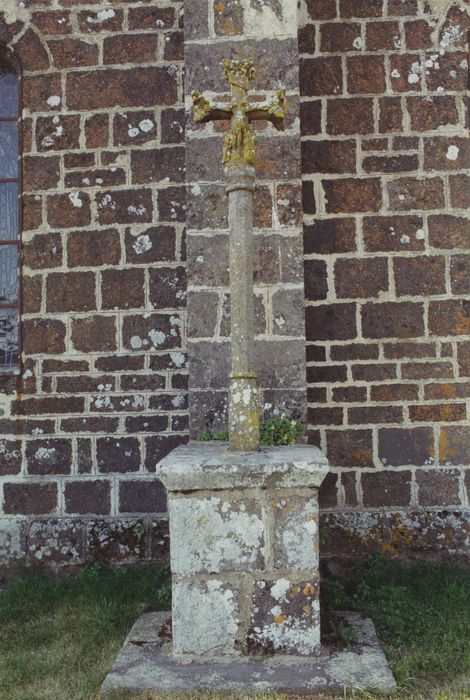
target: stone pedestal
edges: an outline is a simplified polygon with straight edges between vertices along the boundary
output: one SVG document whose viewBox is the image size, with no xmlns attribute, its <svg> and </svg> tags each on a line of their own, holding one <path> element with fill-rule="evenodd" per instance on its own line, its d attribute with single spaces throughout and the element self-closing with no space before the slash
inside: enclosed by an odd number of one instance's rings
<svg viewBox="0 0 470 700">
<path fill-rule="evenodd" d="M 172 630 L 174 655 L 227 656 L 280 654 L 312 656 L 320 652 L 319 580 L 318 561 L 318 490 L 328 471 L 328 461 L 317 448 L 309 446 L 277 447 L 266 448 L 258 453 L 231 453 L 226 444 L 194 443 L 176 449 L 159 464 L 159 475 L 168 490 L 173 591 Z"/>
</svg>

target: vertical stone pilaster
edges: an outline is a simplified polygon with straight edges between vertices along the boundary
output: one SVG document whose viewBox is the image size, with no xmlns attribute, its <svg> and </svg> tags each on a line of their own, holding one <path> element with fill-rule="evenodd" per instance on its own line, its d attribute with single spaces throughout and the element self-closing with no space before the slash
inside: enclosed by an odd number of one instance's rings
<svg viewBox="0 0 470 700">
<path fill-rule="evenodd" d="M 306 406 L 303 260 L 299 116 L 299 83 L 296 3 L 285 0 L 264 3 L 262 8 L 248 0 L 223 4 L 209 0 L 186 0 L 185 7 L 186 108 L 191 109 L 190 93 L 193 89 L 220 98 L 229 97 L 221 63 L 223 59 L 253 59 L 257 71 L 253 97 L 271 96 L 280 86 L 287 89 L 288 109 L 286 132 L 280 134 L 267 124 L 256 125 L 258 140 L 254 220 L 255 356 L 265 415 L 288 414 L 304 418 Z M 229 243 L 224 171 L 221 163 L 225 125 L 195 125 L 190 117 L 186 134 L 188 201 L 187 210 L 188 282 L 191 430 L 193 436 L 202 431 L 216 432 L 227 425 L 227 393 L 230 362 L 230 332 Z"/>
</svg>

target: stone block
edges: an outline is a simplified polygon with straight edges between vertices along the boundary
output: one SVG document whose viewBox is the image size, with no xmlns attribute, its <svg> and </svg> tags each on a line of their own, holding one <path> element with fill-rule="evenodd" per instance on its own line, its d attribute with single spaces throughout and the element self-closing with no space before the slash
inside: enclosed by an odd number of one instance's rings
<svg viewBox="0 0 470 700">
<path fill-rule="evenodd" d="M 240 615 L 237 590 L 219 580 L 212 579 L 208 581 L 180 581 L 173 583 L 173 617 L 172 621 L 173 641 L 173 650 L 175 654 L 224 655 L 236 654 L 236 637 L 239 627 L 239 619 Z"/>
<path fill-rule="evenodd" d="M 118 521 L 97 520 L 89 522 L 87 526 L 86 539 L 87 554 L 89 559 L 99 561 L 107 561 L 133 563 L 146 559 L 148 544 L 148 539 L 146 535 L 146 525 L 142 519 L 134 519 L 126 520 L 122 519 Z"/>
<path fill-rule="evenodd" d="M 28 537 L 28 559 L 30 563 L 37 563 L 62 564 L 66 562 L 72 564 L 78 564 L 83 561 L 84 551 L 84 527 L 80 521 L 63 519 L 50 521 L 44 520 L 32 522 L 29 528 Z"/>
<path fill-rule="evenodd" d="M 204 498 L 174 498 L 170 500 L 170 539 L 176 543 L 171 552 L 171 566 L 173 574 L 188 575 L 204 573 L 213 574 L 224 572 L 244 572 L 264 569 L 265 553 L 265 539 L 263 519 L 260 503 L 253 499 L 228 499 L 214 495 Z"/>
<path fill-rule="evenodd" d="M 44 515 L 48 513 L 54 513 L 58 506 L 58 488 L 56 483 L 7 483 L 3 485 L 3 496 L 4 500 L 3 507 L 5 514 L 10 515 Z"/>
<path fill-rule="evenodd" d="M 310 571 L 318 567 L 318 495 L 298 496 L 286 492 L 277 494 L 273 497 L 271 503 L 274 515 L 274 564 L 277 569 L 303 571 Z"/>
<path fill-rule="evenodd" d="M 20 472 L 22 459 L 22 446 L 20 441 L 0 439 L 0 476 L 16 474 Z"/>
<path fill-rule="evenodd" d="M 273 582 L 261 580 L 256 582 L 252 600 L 252 611 L 249 630 L 246 637 L 246 647 L 252 655 L 279 653 L 301 656 L 309 656 L 318 654 L 320 650 L 320 607 L 318 599 L 319 585 L 316 579 L 294 583 L 288 579 L 281 578 Z"/>
<path fill-rule="evenodd" d="M 110 514 L 111 504 L 110 492 L 111 490 L 111 485 L 109 481 L 101 480 L 90 480 L 86 479 L 66 483 L 64 491 L 65 506 L 67 513 L 74 514 L 83 514 L 106 515 Z"/>
<path fill-rule="evenodd" d="M 7 566 L 13 563 L 24 560 L 26 548 L 26 539 L 25 524 L 17 519 L 2 518 L 0 521 L 0 566 Z"/>
</svg>

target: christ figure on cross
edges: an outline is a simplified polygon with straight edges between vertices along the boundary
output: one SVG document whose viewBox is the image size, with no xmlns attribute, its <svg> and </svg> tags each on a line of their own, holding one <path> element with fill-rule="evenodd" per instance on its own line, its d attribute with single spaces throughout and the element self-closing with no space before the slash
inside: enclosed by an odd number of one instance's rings
<svg viewBox="0 0 470 700">
<path fill-rule="evenodd" d="M 285 110 L 285 90 L 278 90 L 271 101 L 250 105 L 247 97 L 255 75 L 252 60 L 234 61 L 225 60 L 223 64 L 226 78 L 231 88 L 231 101 L 211 103 L 198 92 L 193 92 L 194 120 L 198 123 L 226 120 L 231 122 L 231 127 L 225 136 L 223 160 L 227 181 L 226 191 L 229 198 L 230 256 L 231 319 L 231 370 L 229 400 L 229 436 L 231 448 L 238 451 L 258 451 L 260 446 L 260 404 L 256 381 L 257 377 L 254 364 L 253 243 L 253 196 L 255 181 L 256 137 L 252 122 L 267 119 L 279 130 L 284 130 Z"/>
</svg>

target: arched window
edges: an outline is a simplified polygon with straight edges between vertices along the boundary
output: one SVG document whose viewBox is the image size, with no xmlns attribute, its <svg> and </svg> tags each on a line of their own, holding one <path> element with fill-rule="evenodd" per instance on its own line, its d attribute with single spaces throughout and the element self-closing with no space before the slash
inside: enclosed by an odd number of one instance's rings
<svg viewBox="0 0 470 700">
<path fill-rule="evenodd" d="M 20 71 L 10 51 L 5 47 L 0 45 L 0 372 L 17 369 L 19 358 L 19 300 L 20 212 L 19 202 L 20 192 L 20 148 L 19 144 L 20 124 Z"/>
</svg>

